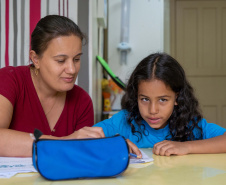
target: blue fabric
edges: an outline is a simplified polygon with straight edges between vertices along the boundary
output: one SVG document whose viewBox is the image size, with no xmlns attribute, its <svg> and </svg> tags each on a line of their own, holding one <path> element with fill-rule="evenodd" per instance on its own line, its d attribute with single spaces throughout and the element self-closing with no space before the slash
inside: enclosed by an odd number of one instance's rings
<svg viewBox="0 0 226 185">
<path fill-rule="evenodd" d="M 129 139 L 134 143 L 140 148 L 144 148 L 153 147 L 155 143 L 161 142 L 162 141 L 166 139 L 166 137 L 169 133 L 169 129 L 168 124 L 165 128 L 156 130 L 152 128 L 145 121 L 141 122 L 145 125 L 145 130 L 143 135 L 143 130 L 141 130 L 135 122 L 135 121 L 132 122 L 136 129 L 137 130 L 141 131 L 142 135 L 142 139 L 138 142 L 138 137 L 131 132 L 131 128 L 126 119 L 128 112 L 124 110 L 123 110 L 118 113 L 114 115 L 109 119 L 107 119 L 94 125 L 94 127 L 102 127 L 106 137 L 112 136 L 118 133 L 119 134 L 123 136 L 127 139 Z M 212 123 L 207 123 L 205 119 L 202 119 L 198 124 L 203 130 L 203 139 L 206 139 L 222 135 L 226 132 L 226 129 Z M 199 133 L 197 128 L 193 131 L 195 135 Z"/>
<path fill-rule="evenodd" d="M 43 177 L 52 180 L 60 180 L 82 178 L 87 178 L 108 177 L 115 176 L 120 174 L 127 169 L 129 161 L 129 152 L 127 144 L 122 136 L 117 136 L 113 137 L 96 139 L 53 140 L 49 140 L 41 139 L 33 143 L 33 165 Z"/>
</svg>

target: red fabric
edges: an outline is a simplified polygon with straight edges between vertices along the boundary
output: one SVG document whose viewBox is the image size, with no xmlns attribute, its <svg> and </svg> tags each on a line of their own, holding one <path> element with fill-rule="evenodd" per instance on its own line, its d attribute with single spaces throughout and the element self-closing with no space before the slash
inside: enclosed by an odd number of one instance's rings
<svg viewBox="0 0 226 185">
<path fill-rule="evenodd" d="M 60 15 L 60 0 L 58 0 L 58 15 Z"/>
<path fill-rule="evenodd" d="M 41 18 L 41 0 L 30 0 L 30 37 L 33 31 L 36 26 L 36 25 Z"/>
<path fill-rule="evenodd" d="M 6 41 L 5 46 L 5 66 L 8 66 L 9 64 L 9 55 L 8 51 L 9 45 L 9 0 L 6 0 L 5 3 L 6 3 L 5 16 L 5 37 Z"/>
<path fill-rule="evenodd" d="M 67 1 L 67 17 L 70 17 L 68 16 L 69 12 L 68 1 L 68 0 Z"/>
<path fill-rule="evenodd" d="M 65 16 L 64 9 L 64 2 L 65 4 L 64 0 L 63 1 L 63 16 Z"/>
<path fill-rule="evenodd" d="M 44 134 L 49 135 L 57 136 L 59 137 L 68 135 L 81 128 L 85 126 L 92 126 L 94 123 L 94 118 L 93 107 L 91 99 L 87 93 L 83 89 L 76 85 L 75 85 L 73 89 L 67 92 L 67 95 L 64 109 L 59 119 L 54 128 L 56 132 L 51 132 L 48 122 L 39 100 L 36 92 L 31 78 L 29 66 L 21 66 L 17 67 L 7 67 L 0 69 L 0 93 L 4 96 L 11 102 L 14 107 L 14 111 L 12 120 L 10 125 L 10 129 L 26 132 L 32 133 L 35 128 L 41 130 Z"/>
</svg>

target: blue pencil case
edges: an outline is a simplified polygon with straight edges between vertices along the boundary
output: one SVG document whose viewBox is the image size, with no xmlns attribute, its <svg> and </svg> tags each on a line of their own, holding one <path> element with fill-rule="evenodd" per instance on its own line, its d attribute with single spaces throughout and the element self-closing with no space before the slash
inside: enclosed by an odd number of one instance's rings
<svg viewBox="0 0 226 185">
<path fill-rule="evenodd" d="M 123 136 L 117 136 L 95 139 L 82 139 L 64 140 L 60 140 L 38 139 L 42 134 L 36 130 L 34 134 L 36 139 L 33 143 L 33 155 L 32 153 L 33 164 L 36 170 L 45 178 L 49 180 L 65 180 L 70 179 L 93 178 L 99 178 L 114 177 L 119 175 L 124 172 L 127 168 L 129 163 L 129 151 L 127 143 Z"/>
</svg>

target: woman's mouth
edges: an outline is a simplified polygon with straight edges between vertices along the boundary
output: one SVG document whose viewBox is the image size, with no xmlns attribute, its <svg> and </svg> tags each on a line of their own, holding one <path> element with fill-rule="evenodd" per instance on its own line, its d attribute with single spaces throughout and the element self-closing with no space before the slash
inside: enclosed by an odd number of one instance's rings
<svg viewBox="0 0 226 185">
<path fill-rule="evenodd" d="M 64 81 L 68 83 L 69 83 L 73 82 L 74 78 L 72 77 L 67 77 L 63 78 Z"/>
</svg>

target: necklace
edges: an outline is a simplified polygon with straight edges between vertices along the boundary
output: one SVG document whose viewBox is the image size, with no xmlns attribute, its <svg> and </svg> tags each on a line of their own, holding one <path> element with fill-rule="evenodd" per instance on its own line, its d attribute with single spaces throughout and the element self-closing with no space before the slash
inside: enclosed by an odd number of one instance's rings
<svg viewBox="0 0 226 185">
<path fill-rule="evenodd" d="M 51 112 L 57 101 L 58 97 L 58 93 L 57 91 L 56 99 L 49 111 L 46 113 L 45 114 L 46 116 Z"/>
<path fill-rule="evenodd" d="M 59 93 L 57 92 L 55 101 L 50 109 L 47 113 L 45 113 L 46 116 L 51 112 L 57 101 Z M 33 72 L 35 73 L 35 71 L 31 66 L 30 70 L 31 68 L 31 75 L 34 81 L 34 77 Z M 33 85 L 35 86 L 35 84 Z M 36 76 L 37 76 L 37 75 L 36 74 Z M 34 83 L 34 82 L 33 81 L 33 83 Z M 35 89 L 36 89 L 37 88 L 35 88 Z M 43 108 L 43 110 L 44 110 L 44 109 Z"/>
</svg>

